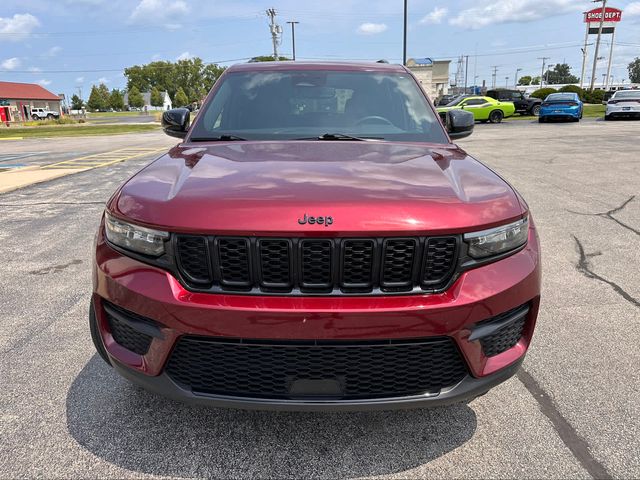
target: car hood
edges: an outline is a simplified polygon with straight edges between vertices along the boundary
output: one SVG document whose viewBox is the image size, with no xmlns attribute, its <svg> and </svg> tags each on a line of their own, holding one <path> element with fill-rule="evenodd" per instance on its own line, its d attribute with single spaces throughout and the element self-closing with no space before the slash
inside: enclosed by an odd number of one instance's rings
<svg viewBox="0 0 640 480">
<path fill-rule="evenodd" d="M 513 190 L 505 181 L 457 147 L 449 145 L 432 146 L 383 142 L 317 141 L 233 142 L 175 147 L 131 178 L 110 200 L 108 207 L 114 214 L 148 226 L 174 231 L 236 234 L 310 233 L 316 235 L 411 232 L 415 233 L 462 232 L 496 225 L 521 216 L 523 210 Z M 333 225 L 298 223 L 305 216 L 332 217 Z"/>
</svg>

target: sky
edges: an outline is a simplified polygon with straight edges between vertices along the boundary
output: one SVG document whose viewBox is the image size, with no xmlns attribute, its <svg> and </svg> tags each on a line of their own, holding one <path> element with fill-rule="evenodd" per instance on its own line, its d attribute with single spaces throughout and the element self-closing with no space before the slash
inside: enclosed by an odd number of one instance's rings
<svg viewBox="0 0 640 480">
<path fill-rule="evenodd" d="M 276 21 L 284 28 L 279 53 L 290 57 L 292 49 L 290 22 L 296 20 L 296 55 L 298 60 L 371 60 L 386 59 L 394 63 L 402 62 L 403 0 L 324 0 L 320 2 L 305 2 L 298 0 L 0 0 L 0 80 L 38 83 L 53 92 L 71 95 L 80 91 L 86 100 L 92 84 L 104 83 L 110 88 L 126 88 L 125 67 L 157 60 L 174 60 L 198 56 L 205 61 L 227 65 L 244 61 L 254 56 L 272 54 L 272 47 L 266 8 L 276 8 Z M 460 0 L 452 1 L 408 0 L 408 57 L 426 57 L 452 60 L 450 71 L 454 76 L 459 55 L 468 55 L 468 83 L 491 85 L 492 67 L 497 66 L 497 86 L 513 85 L 515 75 L 540 75 L 542 57 L 550 57 L 547 63 L 568 63 L 576 76 L 580 76 L 585 27 L 580 13 L 600 5 L 587 0 Z M 609 5 L 624 10 L 616 33 L 612 74 L 616 82 L 628 79 L 626 65 L 640 54 L 640 1 L 610 0 Z M 608 57 L 610 38 L 606 35 L 599 55 Z M 601 81 L 607 62 L 601 60 L 596 78 Z M 589 49 L 591 63 L 594 46 Z"/>
</svg>

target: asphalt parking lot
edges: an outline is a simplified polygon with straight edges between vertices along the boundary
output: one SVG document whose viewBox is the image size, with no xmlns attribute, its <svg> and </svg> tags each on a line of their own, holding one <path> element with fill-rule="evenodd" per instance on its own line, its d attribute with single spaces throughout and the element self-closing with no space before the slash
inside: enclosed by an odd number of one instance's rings
<svg viewBox="0 0 640 480">
<path fill-rule="evenodd" d="M 310 478 L 382 477 L 387 478 L 517 478 L 640 478 L 640 272 L 640 122 L 590 122 L 539 125 L 520 120 L 498 125 L 477 125 L 475 134 L 459 144 L 510 182 L 526 197 L 540 232 L 543 257 L 543 297 L 536 335 L 520 374 L 469 404 L 419 411 L 364 413 L 270 413 L 188 407 L 150 394 L 120 378 L 95 354 L 88 332 L 87 315 L 91 283 L 91 254 L 93 237 L 106 199 L 121 182 L 152 159 L 139 157 L 0 195 L 0 383 L 0 477 L 123 478 L 127 477 Z M 20 162 L 53 162 L 76 155 L 136 145 L 167 147 L 176 141 L 156 132 L 91 139 L 33 140 L 3 143 L 3 155 L 31 153 Z"/>
</svg>

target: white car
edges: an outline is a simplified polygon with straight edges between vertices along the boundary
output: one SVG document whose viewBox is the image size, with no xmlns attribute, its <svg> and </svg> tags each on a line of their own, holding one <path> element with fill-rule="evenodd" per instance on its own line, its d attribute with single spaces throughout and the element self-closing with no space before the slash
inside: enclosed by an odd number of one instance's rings
<svg viewBox="0 0 640 480">
<path fill-rule="evenodd" d="M 612 96 L 606 104 L 605 120 L 610 120 L 616 117 L 640 117 L 640 90 L 619 90 Z"/>
<path fill-rule="evenodd" d="M 50 120 L 59 118 L 60 114 L 55 111 L 43 108 L 31 108 L 31 116 L 33 120 L 41 120 L 48 119 Z"/>
</svg>

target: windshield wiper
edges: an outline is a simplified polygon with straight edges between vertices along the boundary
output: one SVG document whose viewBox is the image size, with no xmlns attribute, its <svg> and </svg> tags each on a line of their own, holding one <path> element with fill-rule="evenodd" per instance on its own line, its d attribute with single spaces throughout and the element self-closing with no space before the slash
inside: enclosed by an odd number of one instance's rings
<svg viewBox="0 0 640 480">
<path fill-rule="evenodd" d="M 199 137 L 191 138 L 190 140 L 195 142 L 216 141 L 246 141 L 247 139 L 235 135 L 227 134 L 221 134 L 223 135 L 208 137 Z"/>
<path fill-rule="evenodd" d="M 383 137 L 374 137 L 370 136 L 364 137 L 358 137 L 340 133 L 325 133 L 321 135 L 314 137 L 299 138 L 295 140 L 316 140 L 337 141 L 342 140 L 361 141 L 365 141 L 373 139 L 383 139 Z"/>
</svg>

